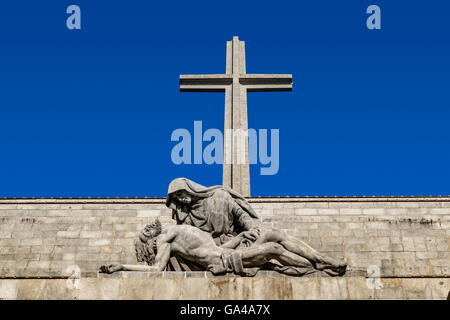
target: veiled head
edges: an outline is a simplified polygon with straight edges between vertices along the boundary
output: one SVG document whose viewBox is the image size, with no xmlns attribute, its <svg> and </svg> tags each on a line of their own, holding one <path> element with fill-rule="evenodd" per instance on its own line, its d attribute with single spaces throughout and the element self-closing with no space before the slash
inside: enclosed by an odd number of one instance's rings
<svg viewBox="0 0 450 320">
<path fill-rule="evenodd" d="M 195 196 L 184 190 L 179 190 L 172 194 L 173 199 L 176 201 L 177 201 L 182 204 L 187 205 L 191 204 L 191 203 L 195 198 Z"/>
<path fill-rule="evenodd" d="M 259 217 L 244 197 L 229 187 L 219 185 L 208 187 L 203 186 L 193 181 L 186 178 L 176 178 L 170 182 L 166 202 L 166 206 L 172 209 L 172 218 L 176 219 L 177 223 L 183 221 L 194 204 L 200 203 L 200 200 L 214 196 L 218 190 L 225 191 L 230 196 L 228 200 L 233 201 L 249 214 L 250 217 L 255 220 L 259 220 Z"/>
<path fill-rule="evenodd" d="M 177 178 L 172 181 L 169 185 L 167 198 L 166 203 L 167 207 L 174 209 L 178 205 L 186 206 L 199 199 L 211 195 L 203 192 L 209 188 L 207 188 L 186 178 Z"/>
</svg>

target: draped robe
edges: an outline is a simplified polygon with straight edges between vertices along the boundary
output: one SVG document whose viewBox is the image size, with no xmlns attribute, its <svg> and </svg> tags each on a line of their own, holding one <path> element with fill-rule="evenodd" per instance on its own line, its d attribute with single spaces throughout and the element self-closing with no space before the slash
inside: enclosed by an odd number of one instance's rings
<svg viewBox="0 0 450 320">
<path fill-rule="evenodd" d="M 205 187 L 190 180 L 185 178 L 177 178 L 170 183 L 166 202 L 167 207 L 172 208 L 172 218 L 179 224 L 188 224 L 196 227 L 211 234 L 218 245 L 223 244 L 233 236 L 241 232 L 257 228 L 260 222 L 259 217 L 249 204 L 246 199 L 231 189 L 223 186 Z M 173 194 L 181 189 L 196 199 L 189 205 L 184 205 L 180 203 L 174 198 Z M 248 240 L 242 244 L 247 246 L 251 244 Z"/>
</svg>

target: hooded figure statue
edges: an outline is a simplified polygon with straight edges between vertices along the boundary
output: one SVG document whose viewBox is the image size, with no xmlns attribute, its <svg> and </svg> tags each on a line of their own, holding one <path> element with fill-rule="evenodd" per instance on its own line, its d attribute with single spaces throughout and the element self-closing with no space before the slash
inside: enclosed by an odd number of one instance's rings
<svg viewBox="0 0 450 320">
<path fill-rule="evenodd" d="M 188 224 L 196 227 L 211 234 L 218 245 L 222 244 L 229 240 L 230 238 L 243 231 L 257 230 L 260 222 L 259 217 L 244 197 L 228 187 L 223 186 L 219 186 L 206 187 L 185 178 L 176 178 L 169 185 L 166 202 L 166 206 L 172 209 L 172 218 L 179 224 Z M 252 243 L 247 239 L 241 244 L 248 246 Z"/>
</svg>

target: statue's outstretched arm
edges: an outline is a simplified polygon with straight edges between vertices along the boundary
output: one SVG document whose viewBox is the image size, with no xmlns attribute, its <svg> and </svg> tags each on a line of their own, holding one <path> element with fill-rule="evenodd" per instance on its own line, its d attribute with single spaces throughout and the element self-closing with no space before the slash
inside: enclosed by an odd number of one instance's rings
<svg viewBox="0 0 450 320">
<path fill-rule="evenodd" d="M 130 271 L 153 272 L 157 272 L 164 271 L 169 260 L 170 256 L 170 243 L 165 242 L 158 246 L 158 252 L 155 258 L 155 262 L 153 266 L 143 265 L 112 265 L 106 268 L 109 269 L 101 269 L 103 272 L 110 273 L 118 271 Z"/>
<path fill-rule="evenodd" d="M 156 266 L 140 265 L 122 265 L 122 267 L 121 271 L 132 271 L 151 272 L 155 272 L 159 271 L 157 267 Z"/>
<path fill-rule="evenodd" d="M 113 264 L 109 265 L 104 265 L 100 267 L 100 271 L 103 273 L 111 274 L 112 273 L 120 271 L 140 271 L 145 272 L 154 271 L 152 272 L 159 271 L 154 267 L 156 266 L 138 265 L 126 265 L 116 264 Z"/>
<path fill-rule="evenodd" d="M 176 236 L 176 234 L 172 232 L 168 232 L 168 233 L 160 236 L 157 240 L 157 253 L 155 258 L 155 262 L 152 266 L 144 265 L 122 265 L 118 264 L 104 265 L 100 267 L 100 271 L 104 273 L 113 273 L 119 271 L 131 271 L 152 272 L 156 272 L 165 270 L 170 257 L 171 250 L 170 243 Z"/>
<path fill-rule="evenodd" d="M 243 234 L 242 233 L 232 238 L 231 239 L 220 246 L 222 248 L 230 249 L 234 249 L 239 245 L 243 238 Z"/>
</svg>

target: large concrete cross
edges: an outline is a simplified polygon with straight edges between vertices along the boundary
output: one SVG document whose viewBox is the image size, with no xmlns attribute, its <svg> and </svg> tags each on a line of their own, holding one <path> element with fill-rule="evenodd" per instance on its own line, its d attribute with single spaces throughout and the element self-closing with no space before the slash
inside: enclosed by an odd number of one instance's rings
<svg viewBox="0 0 450 320">
<path fill-rule="evenodd" d="M 246 74 L 245 51 L 245 42 L 240 40 L 236 35 L 232 41 L 227 41 L 226 68 L 226 74 L 180 75 L 180 90 L 187 92 L 225 92 L 225 128 L 224 151 L 223 174 L 223 185 L 230 187 L 242 195 L 248 197 L 250 196 L 250 179 L 248 149 L 248 137 L 246 137 L 244 144 L 236 142 L 236 136 L 231 136 L 230 133 L 234 135 L 244 132 L 248 133 L 247 100 L 247 92 L 280 91 L 292 91 L 292 74 Z"/>
</svg>

